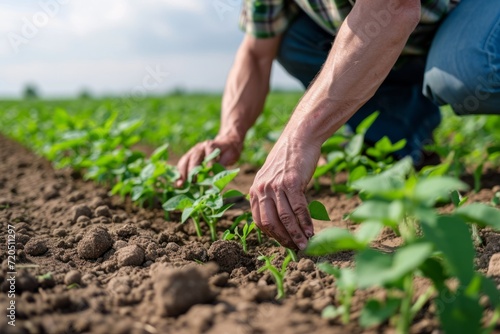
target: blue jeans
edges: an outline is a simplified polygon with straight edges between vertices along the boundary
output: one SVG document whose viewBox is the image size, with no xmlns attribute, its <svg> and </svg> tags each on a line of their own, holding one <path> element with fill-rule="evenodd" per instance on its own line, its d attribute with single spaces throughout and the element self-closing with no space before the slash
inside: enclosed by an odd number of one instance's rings
<svg viewBox="0 0 500 334">
<path fill-rule="evenodd" d="M 397 64 L 391 71 L 376 93 L 347 123 L 353 129 L 364 119 L 375 111 L 380 111 L 380 115 L 366 134 L 366 141 L 373 144 L 386 135 L 394 142 L 405 138 L 408 144 L 396 154 L 400 156 L 411 156 L 417 165 L 422 159 L 422 146 L 432 141 L 432 133 L 442 120 L 438 105 L 451 104 L 457 113 L 500 113 L 500 0 L 462 0 L 459 6 L 446 18 L 436 34 L 428 56 L 401 56 Z M 311 83 L 325 62 L 333 41 L 332 35 L 325 31 L 304 13 L 300 13 L 284 34 L 277 59 L 286 70 L 306 87 Z"/>
</svg>

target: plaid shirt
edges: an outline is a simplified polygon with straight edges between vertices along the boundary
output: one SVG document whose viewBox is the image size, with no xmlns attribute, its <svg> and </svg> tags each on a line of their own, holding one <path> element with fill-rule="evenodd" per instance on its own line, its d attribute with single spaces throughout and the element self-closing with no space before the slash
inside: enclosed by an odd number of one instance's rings
<svg viewBox="0 0 500 334">
<path fill-rule="evenodd" d="M 278 35 L 286 30 L 289 24 L 301 9 L 324 29 L 335 36 L 339 27 L 351 10 L 355 0 L 244 0 L 240 21 L 240 27 L 247 33 L 259 38 L 268 38 Z M 411 35 L 402 54 L 409 55 L 425 54 L 430 46 L 434 34 L 442 18 L 457 5 L 460 0 L 422 0 L 422 13 L 420 23 Z"/>
</svg>

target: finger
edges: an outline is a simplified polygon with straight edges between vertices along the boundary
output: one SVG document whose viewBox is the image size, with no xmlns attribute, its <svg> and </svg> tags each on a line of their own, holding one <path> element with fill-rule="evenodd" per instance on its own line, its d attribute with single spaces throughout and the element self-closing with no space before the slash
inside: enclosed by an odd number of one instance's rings
<svg viewBox="0 0 500 334">
<path fill-rule="evenodd" d="M 199 144 L 193 148 L 189 158 L 189 160 L 187 164 L 186 179 L 188 176 L 190 171 L 195 167 L 201 164 L 205 156 L 204 144 Z"/>
<path fill-rule="evenodd" d="M 181 159 L 180 159 L 177 165 L 177 168 L 180 174 L 180 177 L 176 183 L 176 186 L 180 187 L 184 182 L 187 178 L 187 168 L 189 160 L 190 154 L 188 151 Z"/>
<path fill-rule="evenodd" d="M 267 229 L 267 226 L 263 226 L 261 222 L 261 214 L 260 207 L 258 199 L 258 196 L 254 196 L 252 194 L 250 198 L 250 202 L 252 213 L 252 217 L 258 228 L 267 235 L 277 240 L 277 238 L 272 232 Z"/>
<path fill-rule="evenodd" d="M 277 195 L 277 211 L 279 219 L 291 238 L 294 243 L 298 248 L 302 250 L 306 248 L 308 239 L 303 230 L 299 224 L 298 220 L 293 210 L 285 193 L 280 191 Z"/>
<path fill-rule="evenodd" d="M 308 205 L 307 201 L 305 197 L 302 193 L 291 194 L 285 194 L 299 224 L 299 225 L 307 239 L 311 238 L 314 234 L 314 228 L 312 220 L 308 209 Z"/>
<path fill-rule="evenodd" d="M 283 246 L 288 248 L 297 249 L 297 246 L 292 239 L 286 229 L 281 222 L 278 214 L 275 201 L 268 197 L 262 197 L 259 202 L 261 215 L 261 223 L 266 229 L 269 233 L 273 235 L 276 240 Z"/>
</svg>

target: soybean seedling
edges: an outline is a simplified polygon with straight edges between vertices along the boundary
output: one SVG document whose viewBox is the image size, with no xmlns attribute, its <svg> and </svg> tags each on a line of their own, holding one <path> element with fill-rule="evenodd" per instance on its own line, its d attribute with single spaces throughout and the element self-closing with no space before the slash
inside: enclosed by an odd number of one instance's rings
<svg viewBox="0 0 500 334">
<path fill-rule="evenodd" d="M 251 221 L 253 222 L 246 222 L 243 226 L 241 234 L 239 231 L 239 227 L 237 225 L 235 228 L 233 233 L 229 230 L 224 231 L 223 240 L 232 240 L 236 238 L 241 242 L 244 253 L 248 253 L 247 239 L 250 234 L 256 227 L 255 222 Z"/>
<path fill-rule="evenodd" d="M 263 272 L 267 270 L 270 272 L 275 282 L 277 288 L 277 292 L 276 299 L 279 300 L 285 297 L 284 279 L 289 262 L 292 260 L 292 255 L 289 253 L 285 258 L 283 262 L 280 270 L 273 265 L 272 262 L 275 257 L 274 255 L 270 257 L 263 255 L 259 256 L 257 260 L 265 261 L 265 265 L 258 269 L 259 273 Z"/>
</svg>

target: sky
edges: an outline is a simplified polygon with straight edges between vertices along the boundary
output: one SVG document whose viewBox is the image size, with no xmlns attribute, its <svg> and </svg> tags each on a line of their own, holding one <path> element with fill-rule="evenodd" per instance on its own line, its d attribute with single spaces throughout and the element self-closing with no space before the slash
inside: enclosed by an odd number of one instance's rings
<svg viewBox="0 0 500 334">
<path fill-rule="evenodd" d="M 37 87 L 42 96 L 50 97 L 75 96 L 85 89 L 95 96 L 111 94 L 131 95 L 164 93 L 178 88 L 188 91 L 222 91 L 229 70 L 244 33 L 237 27 L 241 0 L 35 0 L 2 0 L 0 4 L 0 97 L 19 97 L 27 83 Z M 271 86 L 282 89 L 300 89 L 300 85 L 283 71 L 279 65 L 274 65 Z"/>
</svg>

